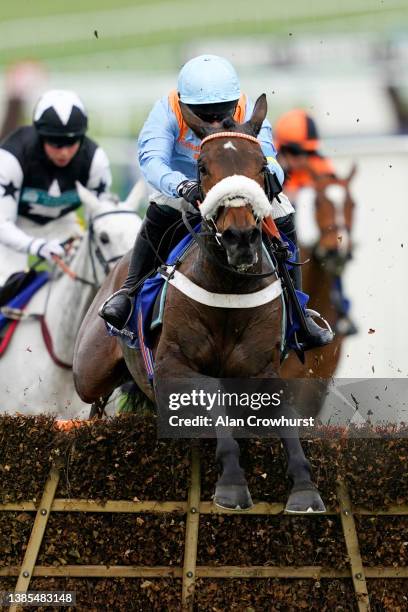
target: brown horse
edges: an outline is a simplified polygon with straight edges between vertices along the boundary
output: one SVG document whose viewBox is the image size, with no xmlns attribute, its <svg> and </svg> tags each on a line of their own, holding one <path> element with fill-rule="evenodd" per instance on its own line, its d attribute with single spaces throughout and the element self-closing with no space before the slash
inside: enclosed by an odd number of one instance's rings
<svg viewBox="0 0 408 612">
<path fill-rule="evenodd" d="M 281 285 L 262 250 L 261 218 L 254 213 L 255 205 L 235 193 L 235 204 L 231 204 L 230 193 L 226 193 L 211 220 L 203 219 L 199 246 L 194 246 L 176 270 L 217 299 L 221 299 L 219 294 L 227 294 L 236 300 L 237 308 L 205 305 L 169 284 L 167 295 L 162 330 L 156 338 L 154 381 L 182 378 L 205 381 L 209 378 L 254 378 L 271 379 L 279 376 L 281 336 L 283 308 L 280 295 L 257 307 L 239 307 L 241 297 L 251 298 L 264 290 Z M 262 95 L 256 102 L 251 119 L 243 124 L 236 124 L 231 118 L 216 127 L 201 120 L 186 106 L 182 104 L 183 119 L 202 141 L 198 165 L 204 195 L 233 176 L 235 180 L 251 181 L 262 195 L 270 212 L 270 206 L 263 191 L 266 161 L 257 138 L 267 111 L 266 96 Z M 112 391 L 127 367 L 134 380 L 147 396 L 154 400 L 154 393 L 148 381 L 139 352 L 128 348 L 114 338 L 107 336 L 102 320 L 97 315 L 98 309 L 107 296 L 119 288 L 126 274 L 128 259 L 124 259 L 106 280 L 85 319 L 78 336 L 73 367 L 77 390 L 83 401 L 92 402 Z M 293 484 L 286 507 L 289 512 L 323 512 L 325 507 L 311 478 L 310 465 L 305 456 L 298 436 L 286 436 L 279 431 L 288 459 L 287 473 Z M 215 490 L 215 503 L 226 508 L 249 508 L 252 503 L 244 473 L 239 463 L 239 444 L 230 436 L 217 439 L 216 457 L 223 469 Z"/>
<path fill-rule="evenodd" d="M 323 350 L 318 348 L 308 351 L 304 366 L 291 354 L 284 363 L 281 374 L 286 378 L 321 378 L 325 380 L 331 379 L 335 373 L 341 354 L 341 349 L 344 339 L 342 306 L 335 290 L 335 278 L 341 276 L 347 263 L 351 259 L 353 245 L 351 235 L 353 221 L 354 201 L 350 191 L 350 184 L 356 172 L 356 166 L 353 166 L 348 176 L 344 178 L 333 176 L 312 174 L 315 197 L 315 218 L 320 236 L 313 248 L 301 248 L 301 260 L 309 262 L 302 267 L 304 291 L 312 296 L 314 307 L 336 332 L 335 340 Z"/>
</svg>

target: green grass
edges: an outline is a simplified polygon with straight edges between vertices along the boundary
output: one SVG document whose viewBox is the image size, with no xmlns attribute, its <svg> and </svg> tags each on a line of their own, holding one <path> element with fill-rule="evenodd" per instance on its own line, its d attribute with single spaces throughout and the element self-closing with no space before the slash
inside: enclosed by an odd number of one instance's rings
<svg viewBox="0 0 408 612">
<path fill-rule="evenodd" d="M 52 15 L 63 15 L 68 13 L 98 11 L 108 10 L 114 8 L 151 4 L 152 0 L 71 0 L 68 2 L 64 0 L 17 0 L 13 2 L 2 1 L 0 8 L 0 21 L 33 17 L 42 17 Z"/>
<path fill-rule="evenodd" d="M 111 84 L 110 73 L 128 71 L 120 83 L 123 88 L 134 73 L 161 74 L 176 73 L 187 54 L 188 43 L 207 43 L 208 52 L 214 40 L 230 40 L 230 50 L 233 55 L 236 36 L 269 41 L 273 44 L 280 39 L 289 49 L 305 34 L 311 33 L 327 40 L 331 34 L 351 33 L 357 41 L 360 33 L 381 34 L 385 37 L 408 30 L 408 5 L 406 0 L 324 0 L 258 0 L 253 3 L 246 0 L 118 0 L 22 0 L 8 2 L 0 0 L 0 69 L 18 60 L 30 58 L 42 61 L 53 77 L 89 73 Z M 129 108 L 127 121 L 118 121 L 114 111 L 101 103 L 101 111 L 93 112 L 89 133 L 97 139 L 109 129 L 109 135 L 136 135 L 151 106 L 142 101 Z M 267 92 L 272 113 L 276 116 L 277 110 L 270 88 Z M 325 59 L 324 44 L 321 49 L 322 66 Z M 339 70 L 342 57 L 332 70 Z M 133 19 L 126 18 L 129 13 Z"/>
<path fill-rule="evenodd" d="M 97 67 L 119 69 L 165 69 L 178 67 L 181 46 L 191 41 L 239 36 L 274 35 L 288 36 L 311 32 L 328 33 L 342 31 L 378 31 L 387 34 L 394 31 L 402 31 L 408 22 L 408 6 L 399 0 L 386 0 L 376 3 L 371 0 L 345 0 L 341 3 L 329 0 L 292 0 L 287 4 L 273 0 L 258 0 L 250 11 L 251 4 L 240 0 L 219 2 L 209 0 L 204 4 L 198 0 L 72 0 L 69 4 L 64 0 L 19 0 L 15 2 L 2 2 L 0 8 L 0 66 L 20 59 L 34 57 L 60 69 L 87 70 Z M 20 40 L 17 24 L 16 36 L 7 38 L 7 29 L 1 37 L 2 22 L 7 20 L 21 20 L 22 28 Z M 125 29 L 132 28 L 124 16 L 121 24 L 121 9 L 135 10 L 139 18 L 134 18 L 134 34 Z M 104 21 L 103 11 L 112 11 L 112 17 L 119 20 L 116 26 Z M 134 56 L 126 59 L 124 65 L 118 65 L 121 58 L 120 53 L 127 50 L 134 50 Z M 61 29 L 61 41 L 49 41 L 48 37 Z M 70 25 L 70 17 L 83 14 L 74 25 Z M 28 27 L 31 43 L 24 36 L 24 27 Z M 51 31 L 46 25 L 47 18 L 53 18 Z M 65 40 L 64 36 L 77 36 L 77 40 Z M 97 26 L 100 19 L 106 28 Z M 98 39 L 94 35 L 94 29 L 98 30 Z M 32 24 L 26 22 L 32 18 Z"/>
</svg>

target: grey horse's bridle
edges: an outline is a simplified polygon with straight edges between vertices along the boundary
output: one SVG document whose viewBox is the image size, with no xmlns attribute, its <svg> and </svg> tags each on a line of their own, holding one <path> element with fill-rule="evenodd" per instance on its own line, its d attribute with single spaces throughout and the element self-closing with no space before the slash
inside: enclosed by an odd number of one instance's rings
<svg viewBox="0 0 408 612">
<path fill-rule="evenodd" d="M 96 241 L 94 226 L 94 222 L 99 219 L 108 215 L 127 214 L 138 215 L 136 211 L 123 209 L 123 210 L 108 211 L 103 213 L 98 214 L 91 218 L 88 225 L 89 237 L 89 254 L 91 262 L 93 277 L 94 278 L 93 282 L 77 277 L 77 280 L 86 284 L 90 284 L 96 287 L 99 287 L 99 283 L 97 275 L 95 257 L 103 268 L 106 275 L 110 272 L 110 264 L 116 263 L 119 259 L 123 258 L 123 254 L 106 259 L 100 247 Z M 95 256 L 93 252 L 92 245 L 96 245 L 95 250 Z"/>
</svg>

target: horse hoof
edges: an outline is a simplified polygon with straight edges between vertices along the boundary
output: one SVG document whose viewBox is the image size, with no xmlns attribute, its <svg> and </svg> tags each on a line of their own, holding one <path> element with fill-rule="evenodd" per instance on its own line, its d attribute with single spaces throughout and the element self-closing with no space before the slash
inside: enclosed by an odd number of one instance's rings
<svg viewBox="0 0 408 612">
<path fill-rule="evenodd" d="M 326 511 L 325 506 L 317 490 L 300 490 L 291 493 L 289 497 L 285 508 L 285 512 L 290 513 L 302 514 L 307 513 L 322 513 Z"/>
<path fill-rule="evenodd" d="M 245 485 L 217 485 L 216 488 L 214 498 L 214 502 L 216 506 L 227 509 L 240 510 L 246 510 L 252 507 L 253 503 L 248 487 Z"/>
</svg>

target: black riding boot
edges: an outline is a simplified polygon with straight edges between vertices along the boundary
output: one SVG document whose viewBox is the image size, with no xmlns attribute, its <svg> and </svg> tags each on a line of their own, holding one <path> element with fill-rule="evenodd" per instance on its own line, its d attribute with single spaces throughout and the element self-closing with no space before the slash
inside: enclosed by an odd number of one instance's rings
<svg viewBox="0 0 408 612">
<path fill-rule="evenodd" d="M 154 273 L 160 262 L 156 255 L 157 251 L 161 259 L 165 259 L 171 249 L 186 233 L 185 226 L 180 227 L 176 224 L 181 218 L 181 213 L 167 206 L 159 206 L 152 202 L 148 209 L 141 228 L 136 238 L 129 265 L 128 275 L 122 287 L 106 300 L 99 311 L 101 317 L 117 329 L 123 329 L 129 320 L 133 310 L 134 296 L 143 279 Z M 174 225 L 174 229 L 169 228 Z"/>
<path fill-rule="evenodd" d="M 304 311 L 306 324 L 308 333 L 307 336 L 303 330 L 299 332 L 301 346 L 303 350 L 308 350 L 312 348 L 324 346 L 328 344 L 333 340 L 334 336 L 333 332 L 326 328 L 321 327 L 313 320 L 313 312 L 306 308 Z M 297 237 L 294 222 L 294 213 L 275 220 L 278 229 L 284 233 L 296 246 L 296 261 L 299 262 L 299 250 L 297 244 Z M 296 290 L 302 291 L 302 275 L 300 266 L 294 266 L 288 271 Z"/>
</svg>

